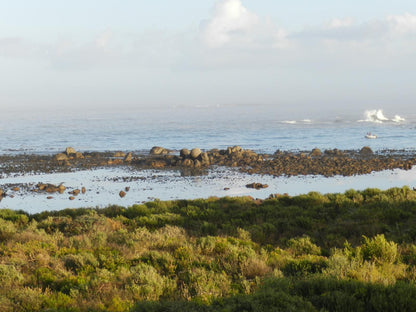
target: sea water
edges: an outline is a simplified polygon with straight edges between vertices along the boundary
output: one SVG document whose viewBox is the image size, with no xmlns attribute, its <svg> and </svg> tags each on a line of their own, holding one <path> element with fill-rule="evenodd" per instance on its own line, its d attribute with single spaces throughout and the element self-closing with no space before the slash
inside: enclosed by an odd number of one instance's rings
<svg viewBox="0 0 416 312">
<path fill-rule="evenodd" d="M 204 150 L 215 148 L 223 149 L 236 145 L 262 153 L 273 153 L 277 150 L 299 151 L 312 149 L 316 147 L 322 149 L 358 149 L 368 145 L 375 151 L 390 149 L 403 150 L 416 150 L 416 116 L 384 115 L 382 110 L 368 110 L 354 116 L 318 116 L 310 119 L 307 115 L 289 119 L 277 113 L 258 112 L 255 108 L 234 109 L 236 108 L 180 108 L 146 109 L 128 111 L 98 112 L 83 112 L 75 111 L 62 113 L 50 112 L 3 114 L 0 120 L 0 154 L 32 153 L 39 154 L 49 154 L 61 152 L 69 145 L 79 151 L 132 151 L 147 152 L 155 145 L 175 150 L 198 147 Z M 378 139 L 366 139 L 365 135 L 369 132 L 376 134 Z"/>
</svg>

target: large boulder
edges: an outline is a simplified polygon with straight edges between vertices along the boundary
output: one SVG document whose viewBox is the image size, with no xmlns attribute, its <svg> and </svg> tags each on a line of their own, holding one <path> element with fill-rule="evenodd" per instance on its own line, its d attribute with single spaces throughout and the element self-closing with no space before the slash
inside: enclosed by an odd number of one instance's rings
<svg viewBox="0 0 416 312">
<path fill-rule="evenodd" d="M 197 159 L 201 154 L 202 153 L 200 149 L 198 148 L 193 148 L 190 153 L 190 157 L 193 159 Z"/>
<path fill-rule="evenodd" d="M 311 151 L 310 156 L 320 156 L 322 155 L 322 151 L 318 148 L 315 148 Z"/>
<path fill-rule="evenodd" d="M 188 149 L 184 148 L 180 150 L 180 157 L 185 158 L 186 158 L 190 155 L 190 151 Z"/>
<path fill-rule="evenodd" d="M 65 151 L 65 154 L 69 156 L 69 155 L 76 154 L 76 150 L 75 149 L 71 147 L 67 147 Z"/>
<path fill-rule="evenodd" d="M 154 146 L 150 151 L 150 154 L 153 155 L 159 155 L 168 154 L 168 150 L 162 147 L 158 146 Z"/>
<path fill-rule="evenodd" d="M 359 152 L 361 156 L 369 156 L 373 155 L 373 152 L 371 148 L 367 146 L 365 146 L 359 151 L 361 152 Z"/>
</svg>

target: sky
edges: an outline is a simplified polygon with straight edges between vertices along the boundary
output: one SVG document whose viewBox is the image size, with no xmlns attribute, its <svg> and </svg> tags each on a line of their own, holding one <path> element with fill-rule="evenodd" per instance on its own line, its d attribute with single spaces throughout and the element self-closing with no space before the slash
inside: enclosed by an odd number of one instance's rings
<svg viewBox="0 0 416 312">
<path fill-rule="evenodd" d="M 249 107 L 277 113 L 313 114 L 361 111 L 380 108 L 391 114 L 402 114 L 413 110 L 416 98 L 416 0 L 348 0 L 295 0 L 291 1 L 271 0 L 220 0 L 216 1 L 188 0 L 167 1 L 117 0 L 42 0 L 36 1 L 18 0 L 8 1 L 0 0 L 0 109 L 21 111 L 138 110 L 146 108 L 205 107 Z"/>
</svg>

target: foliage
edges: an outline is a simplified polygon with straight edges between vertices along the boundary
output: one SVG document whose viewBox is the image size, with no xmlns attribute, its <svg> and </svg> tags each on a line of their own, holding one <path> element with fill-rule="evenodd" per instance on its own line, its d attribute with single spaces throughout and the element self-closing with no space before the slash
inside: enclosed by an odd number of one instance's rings
<svg viewBox="0 0 416 312">
<path fill-rule="evenodd" d="M 248 197 L 168 201 L 157 201 L 130 207 L 113 206 L 102 209 L 69 209 L 30 215 L 21 211 L 0 210 L 0 311 L 276 311 L 408 311 L 415 305 L 416 259 L 416 192 L 407 188 L 395 188 L 385 191 L 370 189 L 361 192 L 350 190 L 342 194 L 321 194 L 314 192 L 296 197 L 282 196 L 261 202 Z"/>
</svg>

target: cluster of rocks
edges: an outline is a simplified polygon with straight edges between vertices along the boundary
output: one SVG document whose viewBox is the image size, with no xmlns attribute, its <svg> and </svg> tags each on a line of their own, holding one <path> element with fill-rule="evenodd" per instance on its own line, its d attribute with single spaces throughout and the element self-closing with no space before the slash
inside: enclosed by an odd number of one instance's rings
<svg viewBox="0 0 416 312">
<path fill-rule="evenodd" d="M 52 193 L 57 193 L 62 194 L 65 192 L 67 188 L 62 184 L 56 185 L 48 183 L 38 183 L 32 191 L 32 192 L 54 194 Z M 68 192 L 70 200 L 74 200 L 77 195 L 81 193 L 84 194 L 86 193 L 86 189 L 87 188 L 83 187 L 80 189 L 75 189 L 71 191 Z M 51 199 L 54 197 L 52 196 L 48 196 L 47 199 Z"/>
<path fill-rule="evenodd" d="M 316 148 L 309 152 L 286 152 L 278 151 L 273 155 L 258 154 L 250 150 L 244 150 L 239 146 L 229 147 L 223 150 L 213 149 L 205 152 L 198 148 L 180 150 L 179 155 L 172 155 L 172 151 L 156 146 L 151 149 L 148 157 L 132 160 L 135 166 L 159 169 L 168 169 L 185 168 L 195 170 L 206 168 L 212 165 L 216 166 L 239 167 L 242 172 L 253 174 L 265 174 L 277 176 L 320 175 L 328 177 L 336 175 L 348 176 L 371 173 L 371 172 L 397 168 L 408 170 L 416 163 L 416 158 L 409 158 L 377 155 L 367 146 L 358 151 L 343 151 L 336 149 L 322 151 Z"/>
<path fill-rule="evenodd" d="M 238 167 L 248 165 L 254 162 L 261 162 L 265 159 L 265 155 L 260 155 L 250 150 L 243 150 L 240 146 L 229 147 L 224 150 L 214 149 L 207 151 L 203 151 L 199 148 L 188 149 L 184 148 L 180 150 L 179 155 L 172 155 L 172 151 L 166 149 L 162 147 L 155 146 L 151 149 L 147 158 L 136 159 L 133 163 L 140 166 L 147 166 L 153 168 L 165 168 L 178 167 L 194 169 L 201 169 L 206 168 L 211 165 Z"/>
<path fill-rule="evenodd" d="M 77 152 L 74 148 L 70 147 L 67 147 L 65 151 L 66 152 L 56 154 L 55 156 L 55 160 L 60 161 L 66 162 L 73 159 L 83 159 L 84 157 L 84 156 L 81 152 Z"/>
<path fill-rule="evenodd" d="M 241 170 L 248 173 L 267 174 L 278 176 L 284 175 L 288 176 L 307 175 L 322 175 L 328 177 L 337 175 L 348 176 L 366 174 L 377 171 L 400 168 L 398 169 L 410 170 L 416 162 L 416 158 L 403 159 L 390 156 L 375 155 L 369 147 L 363 147 L 360 151 L 356 152 L 352 151 L 328 150 L 322 152 L 318 149 L 314 149 L 309 153 L 293 153 L 276 151 L 273 158 L 250 167 L 242 167 Z"/>
</svg>

